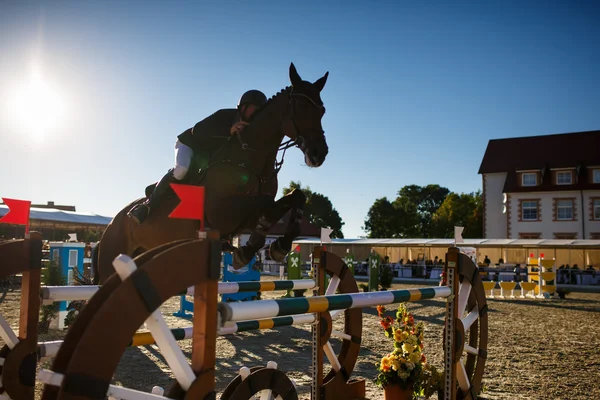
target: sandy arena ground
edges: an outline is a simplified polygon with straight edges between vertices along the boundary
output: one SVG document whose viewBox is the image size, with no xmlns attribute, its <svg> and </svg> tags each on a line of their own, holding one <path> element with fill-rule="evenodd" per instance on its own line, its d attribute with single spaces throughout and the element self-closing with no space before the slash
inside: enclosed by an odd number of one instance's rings
<svg viewBox="0 0 600 400">
<path fill-rule="evenodd" d="M 572 293 L 566 299 L 532 300 L 510 300 L 488 299 L 489 313 L 489 346 L 481 399 L 600 399 L 600 294 Z M 311 357 L 310 330 L 308 326 L 297 326 L 218 337 L 217 352 L 217 389 L 222 390 L 242 366 L 265 366 L 268 361 L 274 361 L 296 382 L 301 399 L 308 399 L 311 379 L 309 372 Z M 146 391 L 157 385 L 168 388 L 173 378 L 169 368 L 156 346 L 147 346 L 139 348 L 128 348 L 114 377 L 115 384 Z M 382 355 L 390 351 L 390 343 L 383 339 L 375 308 L 363 309 L 363 332 L 361 353 L 352 377 L 364 377 L 367 382 L 367 397 L 371 399 L 383 399 L 382 390 L 373 383 L 376 373 L 374 365 Z M 442 368 L 442 333 L 445 301 L 437 299 L 408 304 L 417 321 L 423 321 L 426 326 L 425 351 L 430 363 Z M 10 292 L 0 301 L 0 312 L 16 330 L 18 324 L 19 292 Z M 161 308 L 169 325 L 181 327 L 190 326 L 191 322 L 171 316 L 178 308 L 178 298 L 173 298 Z M 40 341 L 55 340 L 64 334 L 56 331 L 40 337 Z M 191 340 L 179 342 L 189 360 L 191 348 Z M 263 298 L 280 297 L 281 292 L 263 294 Z M 394 284 L 393 289 L 415 287 L 402 284 Z M 42 385 L 38 385 L 36 399 L 41 397 Z"/>
</svg>

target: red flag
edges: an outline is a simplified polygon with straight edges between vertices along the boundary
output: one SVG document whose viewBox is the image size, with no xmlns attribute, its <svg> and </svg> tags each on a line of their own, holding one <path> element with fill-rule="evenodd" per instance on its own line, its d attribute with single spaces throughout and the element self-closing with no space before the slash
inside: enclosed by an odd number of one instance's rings
<svg viewBox="0 0 600 400">
<path fill-rule="evenodd" d="M 204 198 L 205 188 L 197 186 L 178 184 L 171 184 L 171 186 L 181 200 L 180 204 L 173 210 L 169 216 L 171 218 L 194 219 L 201 220 L 201 230 L 203 230 L 204 220 Z"/>
<path fill-rule="evenodd" d="M 7 198 L 2 198 L 6 205 L 8 206 L 9 210 L 7 214 L 0 218 L 0 223 L 24 225 L 28 227 L 29 223 L 30 207 L 31 201 L 11 199 Z"/>
</svg>

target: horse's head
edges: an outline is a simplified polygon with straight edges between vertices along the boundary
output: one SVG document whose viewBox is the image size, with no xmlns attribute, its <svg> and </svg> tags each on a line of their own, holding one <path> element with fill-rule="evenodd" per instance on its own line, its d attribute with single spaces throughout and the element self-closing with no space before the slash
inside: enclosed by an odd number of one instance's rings
<svg viewBox="0 0 600 400">
<path fill-rule="evenodd" d="M 321 120 L 325 112 L 325 108 L 320 96 L 321 91 L 325 85 L 328 76 L 328 72 L 322 77 L 313 83 L 301 79 L 293 63 L 291 63 L 289 72 L 292 85 L 289 95 L 289 104 L 288 111 L 284 118 L 283 128 L 285 135 L 296 142 L 305 155 L 305 161 L 308 166 L 313 167 L 318 167 L 322 165 L 328 153 L 328 147 L 322 126 Z"/>
</svg>

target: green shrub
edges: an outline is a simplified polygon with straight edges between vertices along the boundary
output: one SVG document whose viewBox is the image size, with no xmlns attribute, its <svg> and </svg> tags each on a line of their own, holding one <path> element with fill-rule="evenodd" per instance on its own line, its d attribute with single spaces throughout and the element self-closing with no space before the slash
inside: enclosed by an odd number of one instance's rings
<svg viewBox="0 0 600 400">
<path fill-rule="evenodd" d="M 392 268 L 388 265 L 383 265 L 381 269 L 379 278 L 379 282 L 381 289 L 382 290 L 386 290 L 390 288 L 392 284 L 393 279 L 393 275 Z"/>
<path fill-rule="evenodd" d="M 47 268 L 42 269 L 41 275 L 44 285 L 49 286 L 65 286 L 67 282 L 65 277 L 62 273 L 62 268 L 54 261 L 50 261 Z M 59 309 L 59 302 L 55 302 L 49 305 L 42 305 L 40 310 L 39 333 L 48 333 L 50 323 L 52 319 L 57 317 Z"/>
</svg>

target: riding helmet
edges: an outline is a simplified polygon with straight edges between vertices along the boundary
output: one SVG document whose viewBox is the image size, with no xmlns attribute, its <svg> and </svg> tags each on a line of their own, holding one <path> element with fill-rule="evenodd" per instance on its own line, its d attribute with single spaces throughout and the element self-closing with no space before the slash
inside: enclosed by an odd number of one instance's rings
<svg viewBox="0 0 600 400">
<path fill-rule="evenodd" d="M 248 103 L 255 105 L 258 108 L 262 108 L 267 101 L 265 94 L 258 90 L 249 90 L 242 95 L 238 103 L 238 108 L 242 106 L 243 104 Z"/>
</svg>

